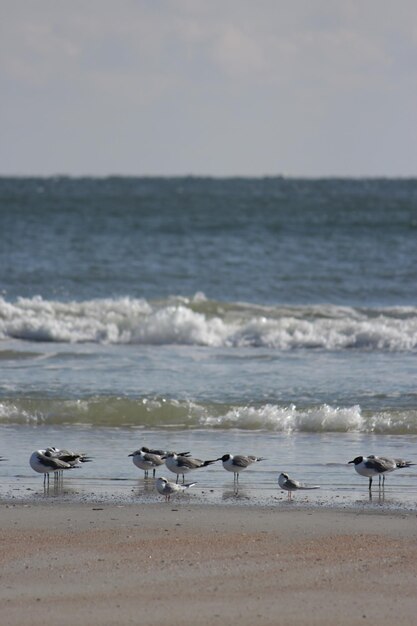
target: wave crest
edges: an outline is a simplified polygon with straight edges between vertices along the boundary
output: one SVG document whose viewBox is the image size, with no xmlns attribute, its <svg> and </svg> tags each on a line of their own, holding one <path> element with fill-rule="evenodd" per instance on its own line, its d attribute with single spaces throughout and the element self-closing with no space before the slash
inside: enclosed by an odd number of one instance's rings
<svg viewBox="0 0 417 626">
<path fill-rule="evenodd" d="M 15 338 L 30 341 L 79 343 L 83 342 L 155 345 L 172 344 L 217 347 L 261 347 L 281 350 L 304 349 L 342 350 L 347 349 L 398 351 L 414 351 L 417 347 L 417 307 L 407 307 L 372 309 L 359 309 L 333 306 L 265 307 L 239 303 L 219 303 L 207 300 L 202 293 L 192 298 L 175 297 L 159 302 L 149 302 L 143 299 L 126 298 L 93 300 L 81 302 L 65 302 L 45 300 L 40 297 L 20 298 L 13 304 L 0 297 L 0 338 Z"/>
<path fill-rule="evenodd" d="M 287 406 L 268 404 L 257 406 L 222 405 L 211 403 L 201 403 L 156 397 L 139 399 L 97 397 L 77 400 L 41 399 L 6 399 L 0 402 L 0 423 L 6 424 L 51 425 L 68 425 L 79 424 L 89 426 L 146 428 L 193 429 L 233 429 L 249 431 L 260 430 L 290 434 L 294 432 L 331 433 L 417 434 L 417 410 L 386 410 L 377 412 L 363 411 L 359 405 L 347 407 L 336 407 L 326 404 L 308 407 L 298 407 L 294 404 Z"/>
</svg>

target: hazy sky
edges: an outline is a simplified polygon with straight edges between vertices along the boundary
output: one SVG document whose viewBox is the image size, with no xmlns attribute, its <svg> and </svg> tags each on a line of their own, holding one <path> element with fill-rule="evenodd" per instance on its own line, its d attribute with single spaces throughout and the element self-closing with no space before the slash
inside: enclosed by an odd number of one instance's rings
<svg viewBox="0 0 417 626">
<path fill-rule="evenodd" d="M 0 174 L 174 175 L 181 174 L 221 175 L 358 176 L 417 176 L 417 1 L 409 0 L 0 0 Z"/>
</svg>

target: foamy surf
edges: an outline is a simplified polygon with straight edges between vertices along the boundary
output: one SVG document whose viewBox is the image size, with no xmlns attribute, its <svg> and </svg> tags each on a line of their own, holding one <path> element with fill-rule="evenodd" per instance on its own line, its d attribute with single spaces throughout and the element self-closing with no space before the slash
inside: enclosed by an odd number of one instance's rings
<svg viewBox="0 0 417 626">
<path fill-rule="evenodd" d="M 261 347 L 282 350 L 300 349 L 390 351 L 414 351 L 417 347 L 417 307 L 375 308 L 357 308 L 326 305 L 289 307 L 264 307 L 241 303 L 222 303 L 206 300 L 201 293 L 192 298 L 175 297 L 156 302 L 133 298 L 97 299 L 79 302 L 45 300 L 41 297 L 19 298 L 13 303 L 0 297 L 0 339 L 14 338 L 30 342 L 49 342 L 152 345 L 188 345 L 231 348 Z"/>
<path fill-rule="evenodd" d="M 154 397 L 137 399 L 125 398 L 94 397 L 89 399 L 73 400 L 61 399 L 3 399 L 0 403 L 0 423 L 12 425 L 51 425 L 59 426 L 82 425 L 92 427 L 137 428 L 207 430 L 269 431 L 287 433 L 364 433 L 387 434 L 417 434 L 417 411 L 388 409 L 376 411 L 363 410 L 359 405 L 340 407 L 327 404 L 306 407 L 291 405 L 264 404 L 256 406 L 192 402 Z"/>
</svg>

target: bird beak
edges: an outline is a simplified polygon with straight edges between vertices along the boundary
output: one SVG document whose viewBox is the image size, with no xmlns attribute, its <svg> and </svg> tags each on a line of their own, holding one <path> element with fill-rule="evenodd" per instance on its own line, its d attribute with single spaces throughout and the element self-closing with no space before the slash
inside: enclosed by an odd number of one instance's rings
<svg viewBox="0 0 417 626">
<path fill-rule="evenodd" d="M 353 459 L 352 461 L 349 461 L 348 464 L 350 464 L 354 463 Z"/>
</svg>

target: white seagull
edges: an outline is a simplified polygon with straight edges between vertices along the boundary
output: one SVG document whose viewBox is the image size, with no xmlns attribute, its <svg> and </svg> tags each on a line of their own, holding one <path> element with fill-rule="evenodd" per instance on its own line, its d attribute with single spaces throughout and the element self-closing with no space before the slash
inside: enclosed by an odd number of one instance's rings
<svg viewBox="0 0 417 626">
<path fill-rule="evenodd" d="M 206 467 L 214 462 L 218 459 L 212 460 L 208 460 L 204 461 L 186 456 L 177 454 L 174 452 L 168 455 L 165 460 L 166 467 L 172 472 L 178 475 L 177 476 L 176 483 L 178 483 L 178 479 L 180 474 L 182 474 L 184 484 L 184 477 L 185 473 L 201 468 Z"/>
<path fill-rule="evenodd" d="M 73 466 L 55 456 L 47 455 L 48 449 L 42 449 L 33 452 L 30 457 L 29 464 L 34 471 L 44 474 L 44 486 L 49 485 L 49 475 L 52 471 L 56 477 L 55 473 L 65 469 L 71 469 Z"/>
<path fill-rule="evenodd" d="M 169 501 L 171 496 L 172 495 L 183 492 L 196 484 L 197 483 L 179 484 L 169 481 L 164 477 L 159 477 L 156 481 L 156 488 L 159 493 L 165 497 L 165 501 Z"/>
<path fill-rule="evenodd" d="M 73 452 L 65 449 L 61 449 L 54 447 L 48 447 L 45 451 L 45 456 L 58 459 L 64 462 L 69 464 L 71 468 L 75 468 L 79 467 L 84 463 L 93 461 L 93 460 L 84 453 L 78 452 Z M 60 478 L 62 481 L 63 475 L 63 467 L 54 474 L 54 477 Z"/>
<path fill-rule="evenodd" d="M 236 455 L 226 454 L 216 460 L 222 460 L 223 468 L 226 470 L 234 473 L 234 482 L 239 482 L 239 473 L 244 470 L 252 464 L 266 459 L 251 455 L 247 456 L 241 455 Z"/>
<path fill-rule="evenodd" d="M 85 453 L 73 452 L 65 449 L 61 449 L 54 447 L 48 447 L 45 451 L 45 455 L 50 457 L 57 458 L 69 464 L 73 467 L 77 467 L 86 462 L 91 462 L 92 458 L 87 456 Z"/>
<path fill-rule="evenodd" d="M 379 476 L 379 486 L 381 486 L 381 475 L 382 477 L 382 486 L 384 486 L 385 478 L 385 473 L 394 471 L 398 469 L 407 468 L 416 464 L 400 459 L 394 459 L 385 457 L 381 457 L 373 455 L 366 456 L 368 457 L 359 456 L 348 462 L 349 464 L 353 464 L 357 473 L 361 475 L 369 478 L 369 491 L 371 491 L 373 476 Z"/>
<path fill-rule="evenodd" d="M 146 452 L 142 448 L 130 454 L 127 456 L 132 457 L 133 464 L 140 469 L 144 470 L 144 477 L 147 478 L 148 476 L 148 471 L 152 469 L 153 471 L 153 477 L 155 477 L 155 471 L 157 467 L 164 464 L 164 457 L 159 454 L 151 452 Z"/>
<path fill-rule="evenodd" d="M 304 490 L 318 489 L 321 487 L 318 485 L 307 485 L 289 477 L 288 473 L 281 473 L 278 478 L 278 481 L 280 488 L 288 492 L 288 499 L 291 500 L 293 491 Z"/>
</svg>

